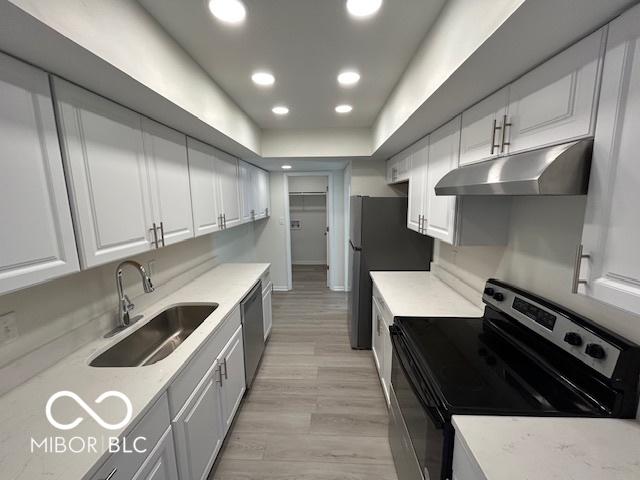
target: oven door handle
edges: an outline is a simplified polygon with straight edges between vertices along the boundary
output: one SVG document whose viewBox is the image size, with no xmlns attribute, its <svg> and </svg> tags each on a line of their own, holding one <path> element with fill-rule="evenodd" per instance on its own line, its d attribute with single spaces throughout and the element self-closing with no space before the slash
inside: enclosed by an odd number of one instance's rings
<svg viewBox="0 0 640 480">
<path fill-rule="evenodd" d="M 413 392 L 437 429 L 441 429 L 444 427 L 445 421 L 442 415 L 435 406 L 430 406 L 428 401 L 425 397 L 425 393 L 417 386 L 412 375 L 409 372 L 407 367 L 403 361 L 402 356 L 407 356 L 406 351 L 403 347 L 403 342 L 395 326 L 389 326 L 390 333 L 393 349 L 396 351 L 400 366 Z"/>
</svg>

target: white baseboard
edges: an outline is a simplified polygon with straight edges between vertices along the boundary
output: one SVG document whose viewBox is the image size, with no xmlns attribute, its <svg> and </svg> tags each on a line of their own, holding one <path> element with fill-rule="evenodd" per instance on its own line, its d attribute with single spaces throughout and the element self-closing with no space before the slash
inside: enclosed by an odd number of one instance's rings
<svg viewBox="0 0 640 480">
<path fill-rule="evenodd" d="M 335 287 L 330 287 L 330 290 L 333 291 L 339 292 L 343 292 L 345 291 L 345 287 L 343 286 L 337 286 Z"/>
<path fill-rule="evenodd" d="M 286 286 L 278 286 L 274 285 L 273 287 L 273 291 L 282 292 L 286 292 L 291 290 Z"/>
<path fill-rule="evenodd" d="M 312 266 L 325 266 L 326 262 L 322 260 L 318 260 L 314 261 L 312 260 L 308 260 L 310 261 L 295 261 L 291 264 L 293 265 Z"/>
</svg>

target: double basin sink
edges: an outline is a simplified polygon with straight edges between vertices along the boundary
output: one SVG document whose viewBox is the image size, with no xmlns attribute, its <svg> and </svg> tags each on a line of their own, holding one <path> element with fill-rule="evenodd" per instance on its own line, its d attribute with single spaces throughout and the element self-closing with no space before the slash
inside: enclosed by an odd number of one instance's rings
<svg viewBox="0 0 640 480">
<path fill-rule="evenodd" d="M 167 357 L 181 345 L 195 330 L 199 326 L 215 311 L 219 304 L 180 305 L 168 308 L 157 315 L 141 327 L 92 360 L 89 364 L 94 367 L 135 367 L 151 365 Z"/>
</svg>

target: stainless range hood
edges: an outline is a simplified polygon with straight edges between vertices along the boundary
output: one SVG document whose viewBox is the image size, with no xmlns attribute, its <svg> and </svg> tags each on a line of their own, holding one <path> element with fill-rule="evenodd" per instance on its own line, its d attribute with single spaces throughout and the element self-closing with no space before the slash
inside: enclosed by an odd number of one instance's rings
<svg viewBox="0 0 640 480">
<path fill-rule="evenodd" d="M 436 195 L 580 195 L 587 193 L 593 145 L 593 137 L 581 140 L 503 157 L 457 168 L 444 176 L 435 187 Z"/>
</svg>

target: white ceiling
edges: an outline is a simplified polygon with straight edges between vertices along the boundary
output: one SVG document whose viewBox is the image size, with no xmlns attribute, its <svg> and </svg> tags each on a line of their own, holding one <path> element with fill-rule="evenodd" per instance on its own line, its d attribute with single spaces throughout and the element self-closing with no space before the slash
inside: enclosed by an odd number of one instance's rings
<svg viewBox="0 0 640 480">
<path fill-rule="evenodd" d="M 262 128 L 298 128 L 371 127 L 378 113 L 438 14 L 445 0 L 385 0 L 381 9 L 372 19 L 356 20 L 347 15 L 345 0 L 244 0 L 248 15 L 242 26 L 224 25 L 210 15 L 205 0 L 138 0 L 163 27 L 209 74 L 220 87 Z M 356 68 L 363 77 L 357 86 L 346 89 L 337 84 L 336 75 L 344 68 Z M 269 69 L 276 77 L 276 84 L 270 88 L 258 88 L 250 80 L 251 73 L 258 69 Z M 351 103 L 354 107 L 352 114 L 341 116 L 336 114 L 333 107 L 340 103 Z M 275 104 L 287 104 L 291 110 L 289 116 L 277 117 L 270 111 Z"/>
</svg>

